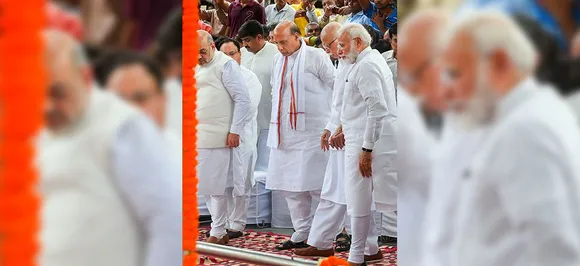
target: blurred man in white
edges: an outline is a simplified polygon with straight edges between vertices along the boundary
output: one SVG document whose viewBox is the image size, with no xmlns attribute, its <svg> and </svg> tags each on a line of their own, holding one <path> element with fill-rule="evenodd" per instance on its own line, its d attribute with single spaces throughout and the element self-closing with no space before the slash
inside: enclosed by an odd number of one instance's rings
<svg viewBox="0 0 580 266">
<path fill-rule="evenodd" d="M 200 47 L 198 65 L 196 69 L 197 108 L 196 112 L 198 121 L 197 132 L 198 163 L 197 168 L 200 195 L 204 195 L 212 218 L 210 236 L 206 242 L 227 245 L 229 238 L 226 228 L 229 217 L 243 217 L 247 211 L 247 198 L 249 190 L 246 176 L 247 166 L 242 161 L 244 149 L 239 146 L 250 139 L 245 135 L 245 127 L 251 120 L 253 113 L 249 94 L 244 76 L 237 62 L 220 51 L 216 51 L 215 44 L 210 34 L 201 30 L 197 30 Z M 231 187 L 235 205 L 232 212 L 228 212 L 226 195 Z"/>
<path fill-rule="evenodd" d="M 399 183 L 398 192 L 398 225 L 399 236 L 397 245 L 398 261 L 401 265 L 420 266 L 421 250 L 424 238 L 422 230 L 426 215 L 430 191 L 432 157 L 436 144 L 434 137 L 427 129 L 421 110 L 424 106 L 441 106 L 442 99 L 437 91 L 440 71 L 435 61 L 438 52 L 432 50 L 435 46 L 438 35 L 446 28 L 447 14 L 439 10 L 426 10 L 410 15 L 403 25 L 401 33 L 392 36 L 399 39 L 400 45 L 396 46 L 400 74 L 399 78 L 398 97 L 399 118 L 397 123 L 398 149 L 398 179 Z M 442 185 L 446 185 L 446 181 L 441 181 Z"/>
<path fill-rule="evenodd" d="M 382 254 L 378 249 L 378 244 L 367 248 L 372 256 L 364 256 L 365 243 L 377 240 L 376 230 L 371 213 L 373 198 L 378 212 L 387 213 L 396 211 L 397 203 L 396 141 L 395 135 L 396 115 L 396 106 L 395 89 L 391 73 L 384 58 L 377 51 L 370 48 L 371 37 L 361 24 L 347 23 L 340 29 L 337 40 L 341 58 L 354 65 L 346 74 L 341 117 L 342 130 L 345 138 L 345 174 L 346 196 L 348 212 L 351 217 L 352 235 L 351 247 L 348 261 L 352 265 L 360 265 L 364 263 L 382 259 Z"/>
<path fill-rule="evenodd" d="M 172 153 L 179 156 L 178 158 L 181 162 L 181 141 L 180 134 L 173 129 L 167 126 L 165 113 L 166 113 L 167 98 L 163 89 L 163 75 L 161 69 L 154 60 L 146 55 L 130 52 L 124 52 L 118 55 L 118 61 L 106 79 L 105 89 L 117 94 L 125 100 L 131 103 L 147 114 L 156 123 L 158 127 L 163 133 L 164 137 L 170 148 Z"/>
<path fill-rule="evenodd" d="M 326 167 L 329 155 L 320 149 L 320 130 L 324 128 L 330 117 L 332 90 L 334 82 L 335 70 L 329 57 L 323 50 L 307 46 L 302 39 L 298 27 L 292 22 L 285 21 L 279 24 L 274 30 L 273 37 L 280 53 L 275 56 L 272 67 L 272 79 L 273 95 L 271 121 L 268 140 L 268 146 L 272 148 L 271 152 L 266 185 L 266 189 L 281 191 L 285 196 L 295 231 L 290 240 L 283 243 L 276 249 L 283 250 L 307 247 L 306 241 L 309 235 L 313 216 L 312 210 L 316 208 L 319 200 Z"/>
<path fill-rule="evenodd" d="M 307 243 L 311 247 L 297 249 L 293 252 L 297 255 L 302 256 L 325 257 L 334 256 L 333 241 L 335 238 L 343 229 L 346 212 L 346 205 L 344 181 L 344 155 L 343 144 L 338 148 L 330 147 L 330 140 L 331 134 L 335 133 L 339 127 L 340 123 L 340 109 L 342 106 L 342 98 L 345 83 L 343 78 L 350 68 L 350 64 L 340 60 L 334 83 L 332 98 L 332 108 L 330 118 L 321 136 L 321 149 L 329 152 L 329 160 L 327 165 L 322 189 L 320 202 L 313 219 L 312 226 Z M 338 45 L 336 41 L 341 24 L 336 22 L 331 22 L 324 27 L 321 33 L 321 37 L 322 45 L 331 58 L 339 58 L 338 51 Z"/>
<path fill-rule="evenodd" d="M 275 45 L 267 42 L 267 36 L 264 36 L 264 28 L 257 20 L 250 20 L 243 24 L 238 32 L 238 36 L 242 41 L 243 48 L 241 50 L 241 64 L 255 74 L 258 78 L 262 87 L 262 93 L 260 102 L 258 108 L 257 122 L 258 126 L 258 153 L 256 167 L 257 173 L 263 174 L 260 176 L 255 176 L 256 181 L 265 181 L 268 164 L 270 149 L 267 145 L 268 131 L 270 126 L 272 107 L 272 85 L 270 84 L 272 71 L 272 62 L 278 51 Z"/>
<path fill-rule="evenodd" d="M 257 112 L 262 93 L 262 87 L 256 75 L 244 66 L 240 66 L 246 83 L 251 103 L 251 121 L 247 123 L 244 130 L 245 140 L 240 143 L 241 155 L 241 160 L 244 166 L 245 171 L 233 174 L 241 174 L 245 175 L 245 186 L 247 190 L 243 197 L 233 197 L 232 192 L 227 192 L 229 211 L 233 215 L 228 218 L 228 234 L 230 239 L 241 237 L 245 228 L 247 219 L 247 211 L 242 212 L 241 210 L 247 210 L 249 202 L 249 194 L 252 184 L 255 164 L 257 159 Z M 228 38 L 221 42 L 220 47 L 215 47 L 222 52 L 233 59 L 240 65 L 241 60 L 240 45 L 236 40 Z M 234 212 L 236 205 L 240 212 Z M 227 189 L 232 191 L 233 187 Z"/>
<path fill-rule="evenodd" d="M 89 66 L 80 44 L 64 33 L 50 30 L 44 33 L 49 86 L 45 118 L 46 128 L 41 132 L 38 149 L 38 164 L 41 175 L 40 190 L 43 198 L 40 240 L 43 247 L 37 263 L 44 266 L 103 266 L 139 266 L 182 265 L 181 234 L 181 195 L 180 166 L 178 162 L 170 160 L 161 135 L 151 119 L 108 92 L 91 89 L 93 83 Z"/>
<path fill-rule="evenodd" d="M 450 108 L 458 117 L 459 125 L 466 128 L 488 125 L 492 126 L 485 142 L 463 175 L 458 214 L 451 218 L 457 220 L 451 250 L 451 266 L 510 265 L 514 266 L 533 265 L 580 265 L 580 148 L 580 132 L 577 121 L 569 107 L 553 88 L 542 85 L 534 79 L 537 54 L 532 43 L 509 17 L 496 11 L 475 12 L 458 21 L 444 38 L 443 64 L 444 68 L 444 87 L 451 100 Z"/>
</svg>

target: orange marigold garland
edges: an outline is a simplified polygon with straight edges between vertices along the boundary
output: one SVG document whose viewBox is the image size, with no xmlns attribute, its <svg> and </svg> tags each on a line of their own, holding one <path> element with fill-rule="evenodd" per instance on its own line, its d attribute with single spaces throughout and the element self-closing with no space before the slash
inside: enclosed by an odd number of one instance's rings
<svg viewBox="0 0 580 266">
<path fill-rule="evenodd" d="M 183 266 L 190 266 L 197 265 L 197 256 L 195 249 L 198 231 L 197 188 L 196 168 L 197 162 L 196 158 L 197 154 L 196 147 L 196 130 L 197 120 L 195 115 L 196 103 L 196 95 L 194 69 L 197 63 L 198 55 L 197 33 L 198 25 L 198 11 L 197 0 L 183 0 L 183 39 L 182 44 L 183 60 L 182 67 L 183 81 L 182 85 L 183 105 L 183 175 L 183 248 L 185 252 L 184 262 Z"/>
<path fill-rule="evenodd" d="M 348 261 L 332 256 L 325 259 L 320 259 L 318 265 L 321 266 L 347 266 L 349 265 Z"/>
<path fill-rule="evenodd" d="M 45 0 L 10 1 L 2 0 L 0 6 L 0 147 L 0 266 L 34 266 L 39 247 L 38 238 L 40 220 L 39 215 L 40 202 L 36 190 L 38 175 L 33 165 L 34 153 L 33 139 L 42 125 L 42 109 L 46 83 L 43 62 L 44 48 L 40 33 L 45 25 Z"/>
</svg>

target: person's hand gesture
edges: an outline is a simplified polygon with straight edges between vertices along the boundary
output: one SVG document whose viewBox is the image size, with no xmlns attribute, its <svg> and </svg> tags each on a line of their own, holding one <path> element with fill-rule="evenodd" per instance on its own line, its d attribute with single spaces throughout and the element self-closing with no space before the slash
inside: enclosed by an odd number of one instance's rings
<svg viewBox="0 0 580 266">
<path fill-rule="evenodd" d="M 363 177 L 368 178 L 372 177 L 372 152 L 362 151 L 360 155 L 359 162 L 359 169 Z"/>
<path fill-rule="evenodd" d="M 331 134 L 331 132 L 330 131 L 325 129 L 322 134 L 321 137 L 321 149 L 324 151 L 328 151 L 329 149 L 329 141 Z"/>
<path fill-rule="evenodd" d="M 240 142 L 240 138 L 238 134 L 230 133 L 229 133 L 227 138 L 226 145 L 230 148 L 235 148 L 239 146 Z"/>
</svg>

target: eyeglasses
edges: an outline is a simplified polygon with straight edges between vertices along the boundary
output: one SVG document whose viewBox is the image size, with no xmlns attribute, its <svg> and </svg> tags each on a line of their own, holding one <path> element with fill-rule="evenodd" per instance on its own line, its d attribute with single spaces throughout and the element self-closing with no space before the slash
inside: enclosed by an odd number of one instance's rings
<svg viewBox="0 0 580 266">
<path fill-rule="evenodd" d="M 400 83 L 404 86 L 412 86 L 417 83 L 417 82 L 421 77 L 429 66 L 431 65 L 432 61 L 432 59 L 428 59 L 415 70 L 410 73 L 403 73 L 399 72 L 398 75 L 398 79 Z"/>
<path fill-rule="evenodd" d="M 330 47 L 337 39 L 337 38 L 335 39 L 327 45 L 322 44 L 322 47 L 323 49 L 328 51 L 329 49 L 330 51 Z"/>
<path fill-rule="evenodd" d="M 233 56 L 237 54 L 238 53 L 240 52 L 238 51 L 231 51 L 227 53 L 225 53 L 229 56 Z"/>
</svg>

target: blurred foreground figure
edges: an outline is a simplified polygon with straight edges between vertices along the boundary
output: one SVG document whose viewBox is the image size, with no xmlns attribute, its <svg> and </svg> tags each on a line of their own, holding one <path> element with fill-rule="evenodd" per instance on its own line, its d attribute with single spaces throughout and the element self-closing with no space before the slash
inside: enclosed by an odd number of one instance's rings
<svg viewBox="0 0 580 266">
<path fill-rule="evenodd" d="M 512 266 L 545 265 L 580 265 L 580 159 L 580 131 L 572 111 L 554 89 L 542 85 L 533 78 L 537 55 L 533 46 L 514 22 L 501 13 L 490 11 L 470 14 L 453 26 L 448 36 L 443 36 L 445 41 L 443 54 L 444 76 L 443 85 L 450 101 L 449 107 L 458 119 L 458 126 L 467 129 L 489 126 L 490 130 L 482 146 L 462 176 L 458 213 L 449 219 L 455 220 L 455 232 L 451 248 L 449 265 L 458 266 L 508 265 Z"/>
<path fill-rule="evenodd" d="M 110 93 L 91 89 L 92 79 L 87 61 L 80 45 L 67 35 L 56 31 L 46 31 L 44 37 L 47 47 L 47 58 L 48 76 L 50 84 L 46 106 L 46 129 L 40 134 L 38 162 L 41 174 L 41 191 L 43 198 L 43 210 L 41 240 L 43 249 L 39 259 L 39 265 L 46 266 L 147 266 L 182 265 L 181 236 L 181 200 L 180 167 L 177 161 L 170 160 L 161 135 L 152 121 L 141 113 Z"/>
<path fill-rule="evenodd" d="M 250 169 L 243 163 L 243 147 L 245 142 L 250 140 L 245 133 L 245 127 L 251 120 L 253 112 L 245 78 L 238 63 L 220 51 L 217 51 L 213 39 L 209 33 L 199 29 L 197 33 L 200 46 L 198 65 L 196 71 L 197 106 L 196 111 L 198 120 L 197 133 L 198 164 L 197 168 L 199 180 L 199 195 L 204 195 L 212 220 L 210 235 L 206 242 L 226 245 L 229 241 L 229 235 L 226 229 L 228 221 L 236 221 L 247 213 L 248 194 L 251 187 L 246 173 Z M 226 193 L 232 193 L 234 200 L 234 210 L 228 213 Z"/>
<path fill-rule="evenodd" d="M 424 10 L 411 15 L 404 23 L 400 35 L 397 35 L 397 24 L 393 25 L 389 31 L 394 50 L 401 53 L 397 63 L 401 64 L 401 85 L 398 89 L 398 118 L 397 122 L 398 180 L 398 228 L 399 236 L 397 245 L 398 249 L 398 256 L 397 260 L 400 265 L 415 266 L 421 265 L 421 248 L 425 240 L 423 226 L 427 224 L 437 225 L 437 232 L 446 230 L 441 225 L 447 225 L 448 220 L 440 221 L 435 217 L 427 219 L 427 206 L 431 192 L 432 172 L 432 158 L 436 145 L 436 141 L 429 131 L 421 111 L 422 105 L 441 107 L 441 97 L 437 86 L 440 74 L 440 68 L 437 62 L 439 53 L 433 50 L 436 45 L 437 36 L 444 30 L 448 19 L 448 14 L 440 10 Z M 436 181 L 443 185 L 452 185 L 448 176 L 444 175 L 443 179 Z M 397 45 L 397 37 L 400 37 L 400 46 Z M 441 108 L 436 111 L 441 112 Z"/>
<path fill-rule="evenodd" d="M 347 23 L 339 30 L 337 39 L 340 57 L 354 66 L 344 75 L 345 82 L 344 92 L 340 115 L 342 128 L 345 140 L 345 191 L 348 213 L 351 217 L 352 237 L 351 247 L 348 262 L 352 265 L 359 265 L 382 259 L 382 254 L 378 248 L 378 243 L 371 241 L 377 239 L 372 212 L 373 202 L 378 212 L 387 213 L 397 211 L 397 173 L 395 168 L 397 151 L 395 134 L 396 116 L 396 104 L 395 89 L 390 70 L 385 60 L 377 50 L 371 49 L 371 36 L 361 24 Z M 366 249 L 372 256 L 363 256 Z M 366 243 L 374 243 L 368 247 Z"/>
</svg>

